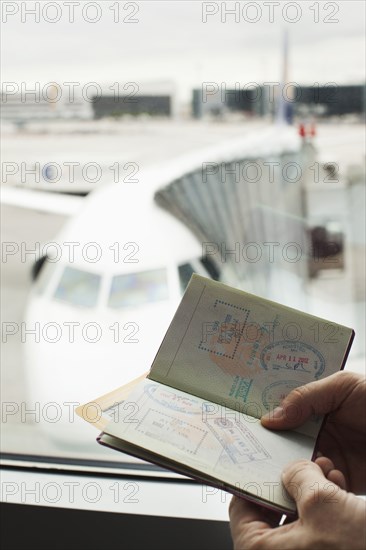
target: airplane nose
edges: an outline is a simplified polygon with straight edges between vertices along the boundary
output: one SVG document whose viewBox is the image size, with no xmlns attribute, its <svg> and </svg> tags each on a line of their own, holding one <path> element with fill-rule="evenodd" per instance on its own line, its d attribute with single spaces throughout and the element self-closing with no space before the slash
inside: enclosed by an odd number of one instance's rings
<svg viewBox="0 0 366 550">
<path fill-rule="evenodd" d="M 90 444 L 91 440 L 89 426 L 75 415 L 74 410 L 78 405 L 88 402 L 125 384 L 148 371 L 163 337 L 170 318 L 170 314 L 150 315 L 146 312 L 141 318 L 137 315 L 124 318 L 120 314 L 119 321 L 110 318 L 103 323 L 90 321 L 74 328 L 73 341 L 70 342 L 69 321 L 60 321 L 60 315 L 57 323 L 61 330 L 61 336 L 57 342 L 46 341 L 56 337 L 52 331 L 45 332 L 38 342 L 31 340 L 27 343 L 25 350 L 25 359 L 27 379 L 27 401 L 29 410 L 37 404 L 41 412 L 39 416 L 39 426 L 47 436 L 61 446 Z"/>
</svg>

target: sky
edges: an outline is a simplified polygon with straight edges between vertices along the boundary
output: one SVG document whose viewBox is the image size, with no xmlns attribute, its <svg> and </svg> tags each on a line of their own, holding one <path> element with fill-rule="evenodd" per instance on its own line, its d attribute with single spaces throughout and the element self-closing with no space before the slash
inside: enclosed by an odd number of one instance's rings
<svg viewBox="0 0 366 550">
<path fill-rule="evenodd" d="M 284 29 L 289 32 L 289 81 L 305 84 L 333 82 L 337 84 L 365 82 L 365 5 L 364 1 L 316 2 L 205 2 L 197 1 L 87 2 L 78 2 L 39 2 L 39 22 L 28 10 L 37 9 L 36 2 L 2 2 L 2 81 L 18 83 L 80 82 L 80 86 L 93 81 L 105 86 L 118 82 L 121 87 L 128 82 L 168 81 L 174 86 L 178 99 L 188 102 L 192 88 L 201 86 L 202 82 L 226 83 L 228 87 L 238 82 L 242 87 L 251 82 L 279 81 L 281 72 L 281 43 Z M 69 22 L 71 7 L 73 3 L 74 21 Z M 225 11 L 238 10 L 231 15 Z"/>
</svg>

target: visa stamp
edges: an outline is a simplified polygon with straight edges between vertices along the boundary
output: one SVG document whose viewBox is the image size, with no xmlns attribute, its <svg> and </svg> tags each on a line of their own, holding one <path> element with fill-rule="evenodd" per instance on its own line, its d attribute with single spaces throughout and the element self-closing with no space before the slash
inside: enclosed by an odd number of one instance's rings
<svg viewBox="0 0 366 550">
<path fill-rule="evenodd" d="M 212 433 L 221 445 L 223 450 L 234 464 L 242 464 L 255 461 L 263 460 L 271 457 L 267 451 L 249 429 L 241 422 L 237 422 L 224 418 L 218 418 L 214 419 L 208 419 L 207 424 Z"/>
<path fill-rule="evenodd" d="M 158 387 L 153 384 L 147 384 L 144 390 L 147 395 L 154 401 L 165 408 L 169 410 L 186 414 L 201 414 L 201 409 L 197 400 L 192 397 L 179 395 L 175 392 L 165 388 Z"/>
<path fill-rule="evenodd" d="M 253 383 L 253 379 L 244 378 L 239 376 L 235 376 L 233 383 L 230 389 L 229 396 L 238 399 L 242 400 L 246 403 L 251 388 Z"/>
<path fill-rule="evenodd" d="M 206 328 L 205 333 L 198 345 L 198 349 L 208 352 L 213 355 L 226 358 L 231 360 L 235 359 L 239 346 L 243 338 L 243 335 L 250 311 L 246 308 L 217 299 L 216 299 L 213 305 L 213 309 L 217 316 L 216 320 L 211 323 L 206 323 Z"/>
<path fill-rule="evenodd" d="M 260 360 L 263 368 L 268 370 L 287 371 L 291 371 L 295 373 L 303 374 L 307 378 L 318 380 L 324 371 L 325 367 L 325 360 L 323 356 L 317 349 L 310 345 L 297 341 L 281 341 L 274 342 L 264 347 L 261 353 Z"/>
<path fill-rule="evenodd" d="M 301 381 L 287 380 L 283 380 L 275 382 L 266 387 L 262 393 L 262 400 L 264 407 L 268 410 L 272 409 L 279 405 L 286 396 L 294 389 L 305 384 Z"/>
<path fill-rule="evenodd" d="M 208 431 L 174 416 L 149 408 L 138 424 L 136 431 L 140 432 L 149 438 L 163 442 L 185 452 L 195 455 L 199 449 L 208 434 Z"/>
</svg>

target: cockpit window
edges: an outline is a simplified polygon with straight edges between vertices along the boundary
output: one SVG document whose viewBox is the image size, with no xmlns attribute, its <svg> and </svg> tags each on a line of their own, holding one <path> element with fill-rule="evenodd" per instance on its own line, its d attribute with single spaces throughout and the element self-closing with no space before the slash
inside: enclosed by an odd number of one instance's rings
<svg viewBox="0 0 366 550">
<path fill-rule="evenodd" d="M 39 261 L 37 266 L 34 268 L 33 275 L 35 282 L 35 289 L 38 295 L 44 295 L 48 287 L 50 281 L 54 273 L 55 268 L 56 264 L 49 261 L 45 258 L 43 262 Z"/>
<path fill-rule="evenodd" d="M 183 294 L 187 286 L 192 275 L 195 271 L 193 267 L 190 263 L 186 263 L 178 266 L 179 277 L 181 293 L 182 292 Z"/>
<path fill-rule="evenodd" d="M 202 265 L 203 265 L 207 272 L 213 280 L 219 281 L 220 279 L 220 271 L 218 267 L 208 256 L 205 256 L 200 259 Z"/>
<path fill-rule="evenodd" d="M 215 280 L 220 280 L 220 273 L 218 269 L 214 263 L 210 259 L 205 256 L 199 259 L 195 259 L 190 262 L 185 263 L 178 266 L 179 279 L 180 283 L 180 288 L 183 295 L 193 273 L 198 273 L 204 276 L 209 277 Z"/>
<path fill-rule="evenodd" d="M 64 270 L 60 281 L 54 294 L 54 298 L 71 304 L 76 306 L 95 307 L 97 303 L 101 282 L 101 275 L 96 274 L 73 268 L 68 266 Z"/>
<path fill-rule="evenodd" d="M 119 308 L 136 306 L 151 302 L 156 302 L 168 299 L 168 286 L 166 269 L 157 269 L 143 272 L 120 275 L 113 277 L 108 302 L 108 306 L 112 308 Z"/>
</svg>

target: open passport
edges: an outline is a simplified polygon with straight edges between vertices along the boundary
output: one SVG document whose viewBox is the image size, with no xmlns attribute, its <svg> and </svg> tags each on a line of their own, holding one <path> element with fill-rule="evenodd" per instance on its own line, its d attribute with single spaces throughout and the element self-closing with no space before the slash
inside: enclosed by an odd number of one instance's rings
<svg viewBox="0 0 366 550">
<path fill-rule="evenodd" d="M 281 481 L 281 473 L 285 465 L 292 460 L 312 458 L 323 418 L 314 417 L 294 431 L 271 432 L 260 424 L 261 416 L 276 407 L 287 394 L 295 388 L 330 375 L 344 367 L 355 333 L 351 329 L 244 292 L 195 274 L 192 277 L 148 374 L 109 394 L 79 407 L 77 413 L 102 431 L 97 442 L 134 456 L 285 513 L 290 514 L 296 511 L 295 504 L 286 492 Z"/>
</svg>

